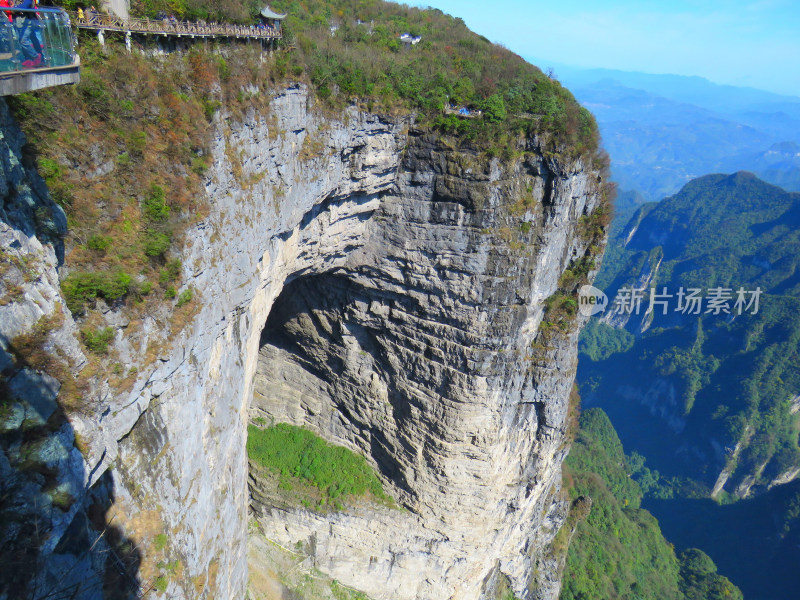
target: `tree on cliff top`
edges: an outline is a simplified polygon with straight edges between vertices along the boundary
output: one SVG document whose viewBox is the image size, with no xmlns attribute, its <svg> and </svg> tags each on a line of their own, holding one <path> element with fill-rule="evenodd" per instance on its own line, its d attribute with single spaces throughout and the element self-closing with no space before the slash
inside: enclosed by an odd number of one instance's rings
<svg viewBox="0 0 800 600">
<path fill-rule="evenodd" d="M 517 55 L 470 31 L 462 20 L 435 9 L 420 9 L 378 0 L 352 2 L 345 0 L 276 0 L 270 4 L 274 10 L 288 14 L 283 26 L 284 46 L 275 59 L 284 78 L 308 80 L 323 100 L 336 109 L 356 100 L 377 111 L 415 110 L 422 121 L 463 136 L 496 142 L 507 132 L 547 133 L 557 151 L 568 150 L 574 155 L 597 152 L 599 137 L 593 116 L 575 100 L 568 90 Z M 133 14 L 152 17 L 160 10 L 177 14 L 180 18 L 254 22 L 264 3 L 254 0 L 236 4 L 227 0 L 133 0 Z M 441 114 L 445 106 L 452 102 L 485 110 L 484 118 L 464 120 Z M 397 39 L 404 33 L 421 36 L 422 42 L 405 49 Z"/>
</svg>

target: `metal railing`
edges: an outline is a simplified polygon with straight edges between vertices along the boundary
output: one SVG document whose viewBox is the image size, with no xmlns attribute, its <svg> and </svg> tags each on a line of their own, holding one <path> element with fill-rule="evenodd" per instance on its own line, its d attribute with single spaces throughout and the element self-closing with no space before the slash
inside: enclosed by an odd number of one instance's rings
<svg viewBox="0 0 800 600">
<path fill-rule="evenodd" d="M 76 40 L 72 30 L 68 14 L 61 8 L 41 8 L 33 9 L 0 9 L 0 72 L 26 71 L 34 69 L 48 69 L 73 65 L 77 63 Z"/>
<path fill-rule="evenodd" d="M 166 19 L 159 20 L 131 18 L 125 19 L 114 15 L 85 13 L 83 19 L 79 19 L 77 13 L 70 13 L 76 26 L 83 29 L 106 30 L 124 32 L 203 37 L 244 37 L 264 39 L 279 39 L 281 35 L 280 27 L 239 25 L 220 23 L 189 22 Z"/>
</svg>

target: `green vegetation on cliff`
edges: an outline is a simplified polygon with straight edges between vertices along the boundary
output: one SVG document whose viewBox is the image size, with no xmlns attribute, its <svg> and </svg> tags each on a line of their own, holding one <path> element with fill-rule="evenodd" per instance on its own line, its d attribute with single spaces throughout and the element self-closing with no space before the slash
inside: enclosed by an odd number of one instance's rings
<svg viewBox="0 0 800 600">
<path fill-rule="evenodd" d="M 289 491 L 299 484 L 307 484 L 317 489 L 319 498 L 315 498 L 319 507 L 331 506 L 340 509 L 342 501 L 367 496 L 382 502 L 390 502 L 377 476 L 364 457 L 353 452 L 344 447 L 331 444 L 309 430 L 283 423 L 263 428 L 252 425 L 248 426 L 247 452 L 250 460 L 280 476 L 280 488 Z"/>
<path fill-rule="evenodd" d="M 630 598 L 660 600 L 675 599 L 734 600 L 742 598 L 741 592 L 725 578 L 717 574 L 713 561 L 697 549 L 687 550 L 678 559 L 672 546 L 663 538 L 656 519 L 640 506 L 642 495 L 640 487 L 630 476 L 629 460 L 610 421 L 602 410 L 592 407 L 580 416 L 578 436 L 566 461 L 565 474 L 568 490 L 573 498 L 592 498 L 591 509 L 586 518 L 578 521 L 569 549 L 563 580 L 561 600 L 606 600 L 612 598 Z"/>
<path fill-rule="evenodd" d="M 275 7 L 287 11 L 286 32 L 297 48 L 290 55 L 290 60 L 304 69 L 320 96 L 335 104 L 358 99 L 379 110 L 389 110 L 401 106 L 420 111 L 430 123 L 445 130 L 491 140 L 495 148 L 502 149 L 503 135 L 512 132 L 540 133 L 551 137 L 553 149 L 566 149 L 575 154 L 596 152 L 598 145 L 598 133 L 593 116 L 577 102 L 569 91 L 515 54 L 469 31 L 462 20 L 433 9 L 422 10 L 396 4 L 370 1 L 319 0 L 301 3 L 293 1 L 275 2 Z M 483 110 L 483 119 L 463 119 L 441 113 L 448 104 Z M 403 32 L 422 37 L 417 45 L 405 49 L 398 39 Z"/>
<path fill-rule="evenodd" d="M 130 324 L 120 333 L 134 340 L 146 316 L 157 318 L 160 337 L 151 337 L 140 349 L 141 363 L 152 361 L 166 342 L 191 321 L 203 298 L 183 283 L 185 231 L 207 215 L 204 187 L 211 158 L 211 141 L 219 125 L 214 124 L 215 113 L 224 105 L 228 117 L 239 120 L 246 111 L 267 105 L 270 88 L 279 77 L 272 62 L 261 63 L 260 49 L 246 46 L 231 48 L 224 56 L 197 43 L 188 50 L 155 58 L 139 52 L 127 53 L 122 43 L 109 42 L 103 50 L 91 36 L 81 37 L 82 77 L 78 85 L 52 88 L 8 98 L 9 105 L 27 137 L 23 158 L 40 172 L 52 197 L 67 214 L 68 232 L 64 240 L 64 262 L 61 285 L 68 309 L 79 319 L 81 329 L 88 332 L 106 331 L 105 305 L 124 313 Z M 107 377 L 114 388 L 127 389 L 135 379 L 135 368 L 120 370 L 112 337 L 84 334 L 81 339 L 91 351 L 89 368 L 83 371 L 81 378 Z M 265 91 L 264 95 L 243 92 L 249 85 Z"/>
<path fill-rule="evenodd" d="M 598 131 L 592 115 L 576 101 L 568 90 L 513 53 L 470 31 L 463 21 L 435 9 L 419 9 L 393 3 L 370 0 L 351 1 L 345 0 L 275 0 L 270 7 L 288 15 L 283 25 L 284 41 L 275 59 L 281 73 L 288 79 L 310 81 L 319 97 L 335 108 L 356 100 L 373 111 L 419 110 L 427 122 L 447 131 L 491 141 L 491 148 L 502 151 L 508 132 L 545 133 L 552 141 L 551 149 L 579 154 L 598 150 Z M 213 0 L 191 0 L 176 3 L 171 0 L 133 0 L 132 9 L 135 14 L 154 16 L 160 9 L 183 18 L 254 22 L 264 4 L 254 1 L 239 3 Z M 449 104 L 483 110 L 483 119 L 464 119 L 442 113 Z M 423 39 L 408 49 L 398 38 L 405 32 Z"/>
<path fill-rule="evenodd" d="M 69 231 L 66 236 L 62 288 L 69 310 L 94 332 L 106 327 L 105 305 L 127 312 L 131 323 L 124 336 L 134 336 L 145 315 L 159 314 L 163 340 L 152 339 L 139 352 L 144 361 L 153 360 L 160 347 L 189 322 L 202 303 L 202 293 L 188 291 L 182 281 L 185 231 L 207 215 L 203 188 L 210 165 L 212 139 L 248 114 L 268 115 L 268 104 L 276 90 L 301 82 L 317 92 L 317 109 L 335 111 L 351 103 L 378 113 L 415 113 L 417 126 L 454 134 L 480 152 L 511 157 L 524 135 L 538 135 L 547 153 L 583 157 L 603 169 L 594 121 L 565 88 L 511 52 L 469 31 L 461 20 L 432 9 L 424 10 L 378 1 L 313 0 L 305 3 L 275 1 L 273 8 L 290 14 L 284 24 L 285 39 L 273 53 L 262 53 L 259 45 L 196 43 L 186 50 L 159 56 L 144 52 L 127 53 L 120 37 L 110 34 L 103 49 L 89 32 L 81 32 L 82 79 L 78 85 L 53 88 L 11 98 L 8 103 L 27 136 L 26 158 L 40 170 L 53 198 L 67 213 Z M 251 21 L 262 5 L 255 2 L 237 3 L 196 0 L 175 3 L 147 0 L 132 2 L 133 14 L 152 15 L 162 9 L 181 18 Z M 113 341 L 107 351 L 94 354 L 92 375 L 104 376 L 115 360 Z M 443 111 L 447 104 L 483 109 L 483 119 L 460 119 Z M 421 43 L 405 49 L 397 38 L 404 32 L 422 36 Z M 242 174 L 235 150 L 225 149 L 236 177 Z M 130 386 L 132 377 L 110 374 L 114 387 Z M 135 46 L 154 51 L 153 39 L 140 39 Z"/>
</svg>

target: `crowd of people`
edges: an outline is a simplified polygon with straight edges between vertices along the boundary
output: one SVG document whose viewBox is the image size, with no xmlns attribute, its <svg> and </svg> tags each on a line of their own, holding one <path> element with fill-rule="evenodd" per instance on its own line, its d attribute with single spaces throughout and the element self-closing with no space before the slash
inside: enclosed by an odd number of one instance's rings
<svg viewBox="0 0 800 600">
<path fill-rule="evenodd" d="M 45 60 L 44 40 L 42 36 L 40 23 L 41 15 L 35 11 L 38 7 L 38 0 L 22 0 L 19 4 L 15 4 L 10 0 L 0 0 L 0 10 L 4 11 L 9 22 L 13 26 L 10 31 L 19 47 L 22 55 L 21 63 L 24 68 L 32 68 L 41 66 Z M 10 50 L 10 41 L 4 37 L 2 41 L 4 52 Z"/>
</svg>

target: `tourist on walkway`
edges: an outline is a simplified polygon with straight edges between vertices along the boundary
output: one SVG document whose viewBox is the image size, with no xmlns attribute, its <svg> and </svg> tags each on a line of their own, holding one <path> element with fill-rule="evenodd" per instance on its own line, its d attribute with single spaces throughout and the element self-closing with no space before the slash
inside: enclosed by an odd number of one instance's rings
<svg viewBox="0 0 800 600">
<path fill-rule="evenodd" d="M 40 31 L 39 16 L 34 12 L 24 12 L 22 15 L 24 20 L 22 26 L 18 29 L 19 33 L 19 41 L 23 54 L 27 59 L 21 64 L 27 68 L 38 67 L 44 62 L 43 48 Z M 37 0 L 24 0 L 16 7 L 20 9 L 37 9 Z"/>
</svg>

